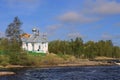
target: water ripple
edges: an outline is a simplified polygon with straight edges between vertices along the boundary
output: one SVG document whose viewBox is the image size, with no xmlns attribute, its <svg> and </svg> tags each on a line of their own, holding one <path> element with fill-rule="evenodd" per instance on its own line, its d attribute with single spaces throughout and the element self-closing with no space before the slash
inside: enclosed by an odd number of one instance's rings
<svg viewBox="0 0 120 80">
<path fill-rule="evenodd" d="M 96 67 L 70 67 L 54 68 L 43 69 L 37 68 L 33 69 L 29 69 L 17 71 L 18 74 L 13 76 L 6 76 L 0 77 L 0 80 L 120 80 L 120 66 L 98 66 Z"/>
</svg>

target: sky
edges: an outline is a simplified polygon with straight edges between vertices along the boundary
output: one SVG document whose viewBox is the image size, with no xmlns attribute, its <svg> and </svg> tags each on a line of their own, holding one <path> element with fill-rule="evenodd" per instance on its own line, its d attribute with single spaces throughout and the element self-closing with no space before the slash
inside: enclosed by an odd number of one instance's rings
<svg viewBox="0 0 120 80">
<path fill-rule="evenodd" d="M 120 0 L 0 0 L 0 35 L 1 37 L 4 33 L 8 25 L 13 22 L 14 18 L 14 17 L 18 16 L 21 22 L 23 23 L 21 27 L 24 32 L 31 34 L 32 33 L 31 29 L 35 27 L 39 29 L 41 33 L 46 33 L 49 41 L 53 40 L 57 40 L 59 39 L 64 40 L 68 40 L 72 38 L 79 37 L 81 37 L 82 38 L 84 42 L 90 41 L 108 40 L 112 40 L 114 44 L 120 46 Z"/>
</svg>

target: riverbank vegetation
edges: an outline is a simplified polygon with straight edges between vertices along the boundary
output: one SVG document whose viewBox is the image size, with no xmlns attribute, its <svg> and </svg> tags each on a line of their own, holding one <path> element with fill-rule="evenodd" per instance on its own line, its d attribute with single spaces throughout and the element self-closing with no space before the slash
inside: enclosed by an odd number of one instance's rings
<svg viewBox="0 0 120 80">
<path fill-rule="evenodd" d="M 112 43 L 112 41 L 108 40 L 104 41 L 102 40 L 98 42 L 89 41 L 85 43 L 84 44 L 81 38 L 76 38 L 75 40 L 67 41 L 58 40 L 49 42 L 49 49 L 50 53 L 48 54 L 44 54 L 44 55 L 40 53 L 34 53 L 34 56 L 32 52 L 30 52 L 23 50 L 22 49 L 19 44 L 15 41 L 11 44 L 8 39 L 4 38 L 3 37 L 0 41 L 0 65 L 5 66 L 10 65 L 14 65 L 31 66 L 36 66 L 51 65 L 68 64 L 76 64 L 80 63 L 80 64 L 81 65 L 85 65 L 89 64 L 89 65 L 93 63 L 88 62 L 88 60 L 101 59 L 111 59 L 120 58 L 120 48 L 118 46 L 114 46 Z M 95 65 L 97 64 L 99 63 L 95 63 Z M 80 62 L 85 62 L 83 63 Z"/>
<path fill-rule="evenodd" d="M 77 37 L 76 39 L 72 39 L 67 41 L 63 40 L 59 40 L 51 41 L 49 44 L 49 52 L 52 52 L 57 54 L 61 53 L 59 54 L 66 54 L 76 56 L 74 57 L 79 58 L 94 59 L 96 57 L 102 57 L 100 56 L 115 58 L 120 58 L 120 47 L 118 46 L 114 46 L 111 40 L 101 40 L 97 42 L 91 41 L 86 42 L 84 43 L 82 39 L 82 38 Z"/>
<path fill-rule="evenodd" d="M 42 55 L 39 53 L 34 53 L 26 51 L 21 48 L 22 43 L 20 37 L 20 36 L 22 33 L 21 27 L 22 23 L 21 22 L 18 18 L 19 17 L 15 17 L 14 21 L 8 25 L 8 28 L 6 30 L 6 37 L 0 38 L 0 65 L 4 66 L 11 65 L 15 65 L 32 66 L 50 65 L 54 65 L 65 64 L 70 63 L 70 64 L 74 63 L 79 64 L 77 63 L 83 62 L 83 58 L 86 61 L 89 61 L 87 60 L 96 59 L 98 57 L 103 57 L 116 58 L 120 58 L 120 47 L 118 46 L 114 46 L 111 40 L 101 40 L 97 42 L 92 41 L 84 42 L 83 42 L 82 38 L 78 37 L 76 39 L 66 40 L 56 40 L 49 42 L 49 54 Z M 85 64 L 89 64 L 89 62 L 87 63 L 84 62 Z M 82 62 L 81 60 L 82 58 Z"/>
</svg>

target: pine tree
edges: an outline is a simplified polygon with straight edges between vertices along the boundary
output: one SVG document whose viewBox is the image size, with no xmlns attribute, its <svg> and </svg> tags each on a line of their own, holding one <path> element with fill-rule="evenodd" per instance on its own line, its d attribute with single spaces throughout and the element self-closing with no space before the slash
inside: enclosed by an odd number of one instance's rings
<svg viewBox="0 0 120 80">
<path fill-rule="evenodd" d="M 18 17 L 15 17 L 13 22 L 9 24 L 6 30 L 6 36 L 7 36 L 9 40 L 14 41 L 14 40 L 18 42 L 22 41 L 21 40 L 20 35 L 22 31 L 21 28 L 22 23 L 19 19 Z"/>
<path fill-rule="evenodd" d="M 15 17 L 12 23 L 9 24 L 6 30 L 6 36 L 9 42 L 9 44 L 7 44 L 11 47 L 10 48 L 9 50 L 12 51 L 20 51 L 21 49 L 22 42 L 21 41 L 21 37 L 20 36 L 22 32 L 21 27 L 22 23 L 19 19 L 18 17 Z"/>
</svg>

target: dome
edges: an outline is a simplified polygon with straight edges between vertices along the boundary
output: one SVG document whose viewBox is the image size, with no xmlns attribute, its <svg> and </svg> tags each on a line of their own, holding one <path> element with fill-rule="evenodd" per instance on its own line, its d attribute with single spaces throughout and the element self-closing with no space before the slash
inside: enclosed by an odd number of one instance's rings
<svg viewBox="0 0 120 80">
<path fill-rule="evenodd" d="M 33 27 L 32 32 L 37 32 L 37 30 L 38 29 L 34 28 Z"/>
</svg>

